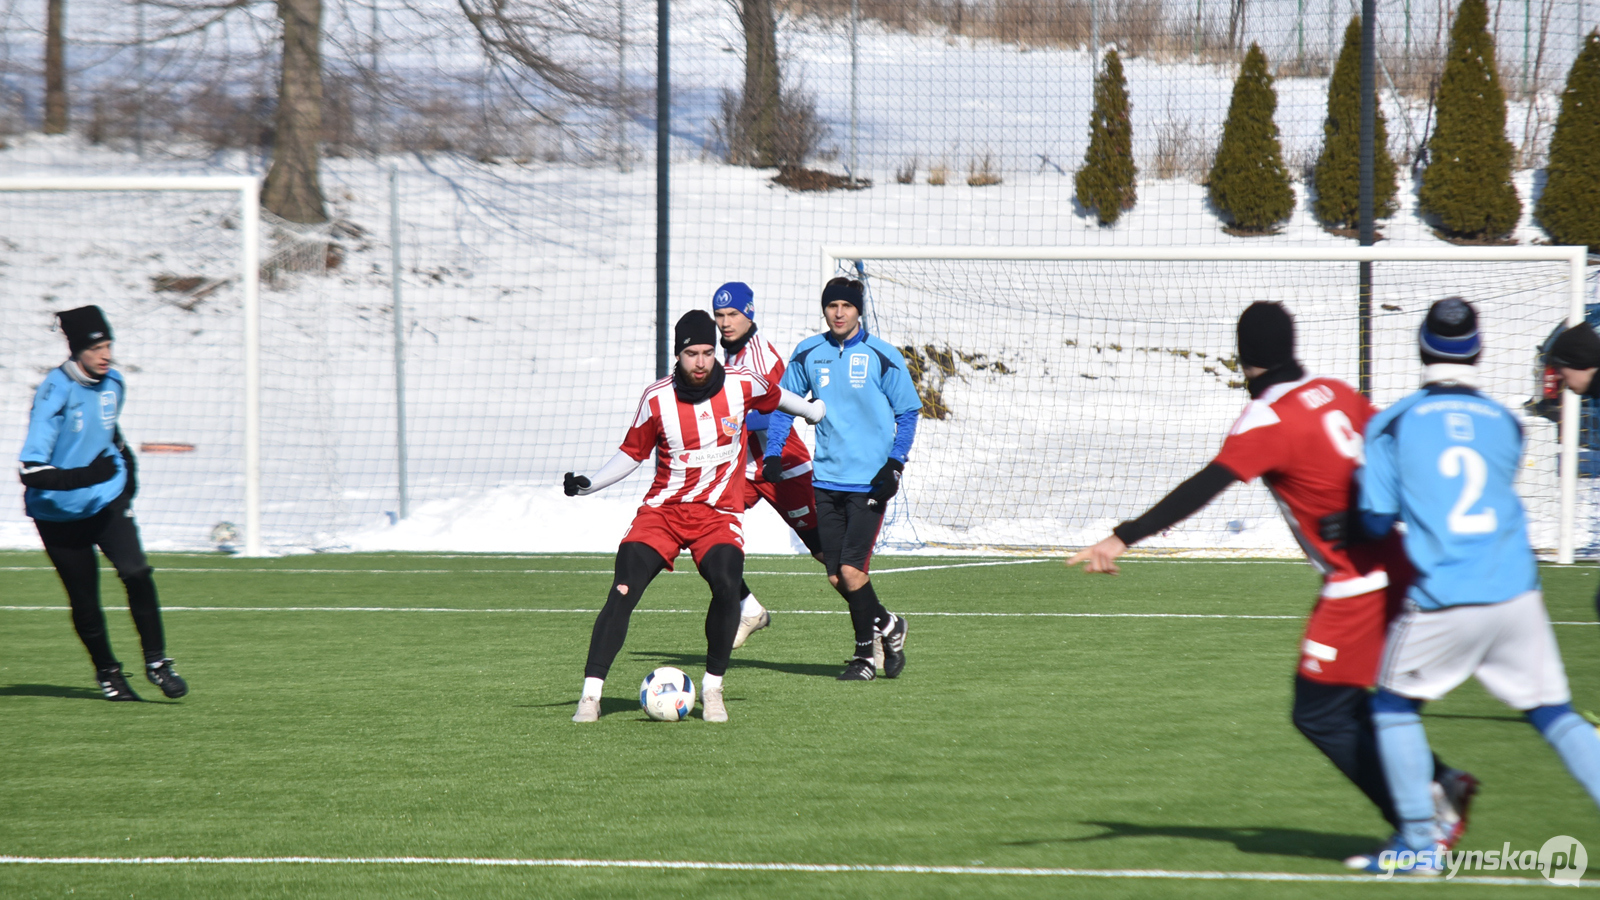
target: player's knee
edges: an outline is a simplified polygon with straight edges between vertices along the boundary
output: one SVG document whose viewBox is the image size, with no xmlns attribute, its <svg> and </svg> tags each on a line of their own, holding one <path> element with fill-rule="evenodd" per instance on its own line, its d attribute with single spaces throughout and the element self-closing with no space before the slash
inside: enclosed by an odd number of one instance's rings
<svg viewBox="0 0 1600 900">
<path fill-rule="evenodd" d="M 729 544 L 720 544 L 711 548 L 702 559 L 699 568 L 702 575 L 710 587 L 714 598 L 730 594 L 737 600 L 743 593 L 743 551 L 736 546 Z"/>
<path fill-rule="evenodd" d="M 146 564 L 141 567 L 132 569 L 128 571 L 118 570 L 118 577 L 123 581 L 125 585 L 134 582 L 140 582 L 153 580 L 153 567 Z"/>
<path fill-rule="evenodd" d="M 1545 736 L 1549 737 L 1559 721 L 1567 715 L 1577 715 L 1569 702 L 1563 704 L 1543 706 L 1528 710 L 1524 714 L 1528 721 Z"/>
<path fill-rule="evenodd" d="M 1375 727 L 1379 729 L 1390 726 L 1420 722 L 1419 712 L 1423 701 L 1402 696 L 1380 688 L 1372 697 L 1370 702 Z"/>
</svg>

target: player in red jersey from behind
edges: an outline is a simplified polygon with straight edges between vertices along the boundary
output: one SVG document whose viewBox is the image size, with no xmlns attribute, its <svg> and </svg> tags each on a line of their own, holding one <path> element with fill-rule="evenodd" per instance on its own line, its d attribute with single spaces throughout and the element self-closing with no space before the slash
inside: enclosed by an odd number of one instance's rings
<svg viewBox="0 0 1600 900">
<path fill-rule="evenodd" d="M 717 330 L 709 313 L 694 309 L 677 321 L 674 343 L 677 361 L 673 374 L 647 387 L 619 452 L 591 478 L 567 472 L 564 489 L 568 496 L 593 493 L 624 479 L 654 453 L 657 463 L 655 478 L 616 554 L 613 584 L 594 626 L 575 723 L 597 721 L 603 682 L 626 637 L 629 619 L 649 583 L 686 548 L 712 591 L 705 626 L 707 641 L 706 674 L 700 690 L 705 721 L 728 721 L 721 688 L 739 621 L 739 602 L 744 560 L 742 528 L 744 465 L 746 450 L 745 412 L 753 409 L 769 413 L 778 408 L 815 422 L 824 414 L 821 404 L 799 398 L 745 369 L 724 367 L 715 357 Z"/>
<path fill-rule="evenodd" d="M 1215 459 L 1140 517 L 1117 525 L 1110 537 L 1072 556 L 1066 564 L 1084 563 L 1087 572 L 1117 574 L 1116 559 L 1134 542 L 1169 528 L 1200 509 L 1234 482 L 1263 479 L 1310 562 L 1324 578 L 1319 597 L 1307 621 L 1296 678 L 1292 716 L 1295 726 L 1398 827 L 1398 821 L 1378 753 L 1367 695 L 1375 681 L 1389 620 L 1399 611 L 1410 569 L 1398 540 L 1341 545 L 1321 538 L 1321 520 L 1349 514 L 1354 473 L 1362 457 L 1364 425 L 1376 411 L 1368 400 L 1341 380 L 1307 375 L 1294 357 L 1294 321 L 1280 304 L 1257 302 L 1238 318 L 1238 353 L 1252 399 L 1232 427 Z M 1478 783 L 1470 774 L 1446 767 L 1435 758 L 1435 798 L 1442 831 L 1453 845 L 1464 832 L 1467 808 Z M 1365 857 L 1353 857 L 1347 865 L 1364 867 Z"/>
<path fill-rule="evenodd" d="M 797 430 L 791 432 L 781 451 L 782 479 L 768 482 L 762 472 L 769 414 L 753 410 L 745 416 L 749 450 L 745 481 L 744 508 L 751 509 L 763 499 L 779 514 L 817 561 L 823 561 L 811 478 L 812 458 Z M 757 332 L 753 291 L 743 282 L 730 282 L 721 286 L 713 296 L 713 314 L 720 332 L 727 365 L 746 368 L 762 376 L 770 384 L 779 384 L 785 369 L 784 357 L 767 338 Z M 768 627 L 771 615 L 759 602 L 746 584 L 742 584 L 741 617 L 733 648 L 738 649 L 752 632 Z"/>
</svg>

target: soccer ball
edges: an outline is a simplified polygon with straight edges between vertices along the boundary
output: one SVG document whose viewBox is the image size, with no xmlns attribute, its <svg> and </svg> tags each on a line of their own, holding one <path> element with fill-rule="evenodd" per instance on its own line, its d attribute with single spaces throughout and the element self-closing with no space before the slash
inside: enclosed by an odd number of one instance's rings
<svg viewBox="0 0 1600 900">
<path fill-rule="evenodd" d="M 658 668 L 645 677 L 641 685 L 640 696 L 641 706 L 650 718 L 660 721 L 678 721 L 688 717 L 695 705 L 696 695 L 694 683 L 686 673 L 674 667 L 667 666 Z"/>
</svg>

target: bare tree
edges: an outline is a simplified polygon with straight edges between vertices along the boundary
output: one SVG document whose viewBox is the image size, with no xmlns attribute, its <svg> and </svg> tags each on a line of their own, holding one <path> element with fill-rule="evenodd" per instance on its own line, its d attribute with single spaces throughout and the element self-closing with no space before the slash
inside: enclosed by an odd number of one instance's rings
<svg viewBox="0 0 1600 900">
<path fill-rule="evenodd" d="M 65 0 L 47 0 L 47 13 L 44 70 L 45 89 L 43 130 L 45 134 L 63 134 L 67 131 L 69 120 L 69 109 L 65 70 L 65 40 L 64 36 Z"/>
<path fill-rule="evenodd" d="M 1242 40 L 1246 13 L 1246 0 L 1230 0 L 1229 9 L 1229 49 L 1238 49 Z"/>
<path fill-rule="evenodd" d="M 319 167 L 323 104 L 321 37 L 322 0 L 277 0 L 277 11 L 283 27 L 282 56 L 272 162 L 263 187 L 262 204 L 266 209 L 291 222 L 316 225 L 328 221 L 325 199 L 320 187 Z"/>
<path fill-rule="evenodd" d="M 749 159 L 741 161 L 760 167 L 769 167 L 779 164 L 778 137 L 782 85 L 776 39 L 777 29 L 776 10 L 773 0 L 735 0 L 746 42 L 744 82 L 739 113 L 739 125 L 748 145 Z"/>
</svg>

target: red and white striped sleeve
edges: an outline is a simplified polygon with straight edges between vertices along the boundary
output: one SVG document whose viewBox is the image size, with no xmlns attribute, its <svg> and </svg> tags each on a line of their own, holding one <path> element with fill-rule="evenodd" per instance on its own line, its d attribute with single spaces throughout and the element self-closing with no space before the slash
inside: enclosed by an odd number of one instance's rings
<svg viewBox="0 0 1600 900">
<path fill-rule="evenodd" d="M 635 460 L 642 462 L 647 459 L 656 448 L 661 434 L 660 411 L 655 406 L 652 389 L 647 389 L 641 399 L 631 425 L 619 449 Z"/>
</svg>

